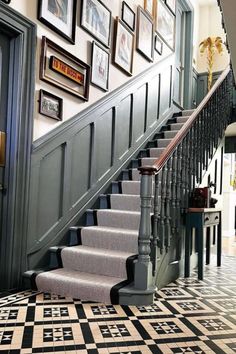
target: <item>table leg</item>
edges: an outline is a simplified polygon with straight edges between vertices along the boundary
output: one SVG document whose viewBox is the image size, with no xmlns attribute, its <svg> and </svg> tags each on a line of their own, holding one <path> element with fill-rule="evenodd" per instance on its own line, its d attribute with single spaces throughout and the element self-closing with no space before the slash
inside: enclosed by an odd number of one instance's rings
<svg viewBox="0 0 236 354">
<path fill-rule="evenodd" d="M 186 219 L 186 226 L 185 243 L 185 277 L 189 277 L 190 275 L 190 240 L 192 237 L 192 229 L 189 222 L 188 217 Z"/>
<path fill-rule="evenodd" d="M 199 280 L 203 280 L 203 275 L 204 261 L 204 241 L 203 243 L 204 238 L 203 225 L 198 225 L 200 226 L 196 228 L 196 235 L 198 242 L 198 278 Z"/>
<path fill-rule="evenodd" d="M 206 230 L 206 263 L 207 265 L 210 264 L 210 260 L 211 244 L 211 227 L 207 227 Z"/>
<path fill-rule="evenodd" d="M 221 261 L 222 245 L 222 222 L 220 221 L 222 221 L 221 217 L 222 219 L 221 211 L 220 213 L 220 218 L 219 223 L 217 227 L 217 266 L 221 266 Z"/>
</svg>

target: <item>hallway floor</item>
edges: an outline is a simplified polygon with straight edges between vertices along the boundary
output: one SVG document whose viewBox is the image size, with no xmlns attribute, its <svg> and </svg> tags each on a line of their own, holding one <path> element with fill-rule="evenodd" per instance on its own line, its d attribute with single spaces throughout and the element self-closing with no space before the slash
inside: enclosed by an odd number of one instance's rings
<svg viewBox="0 0 236 354">
<path fill-rule="evenodd" d="M 212 259 L 212 265 L 206 267 L 204 281 L 197 281 L 195 271 L 192 277 L 187 279 L 181 278 L 163 289 L 157 292 L 154 305 L 144 307 L 110 306 L 94 303 L 88 303 L 61 297 L 29 291 L 18 293 L 0 298 L 0 353 L 82 353 L 99 353 L 103 354 L 108 353 L 165 353 L 236 353 L 236 258 L 223 256 L 222 268 L 217 268 Z"/>
</svg>

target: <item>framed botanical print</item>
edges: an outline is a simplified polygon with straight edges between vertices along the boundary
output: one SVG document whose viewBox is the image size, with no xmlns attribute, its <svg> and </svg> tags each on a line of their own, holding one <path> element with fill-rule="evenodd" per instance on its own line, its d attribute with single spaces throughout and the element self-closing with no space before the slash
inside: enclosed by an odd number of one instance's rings
<svg viewBox="0 0 236 354">
<path fill-rule="evenodd" d="M 92 46 L 92 66 L 91 79 L 91 83 L 105 91 L 108 91 L 109 85 L 109 69 L 110 53 L 109 53 L 100 45 L 97 42 L 93 41 Z"/>
<path fill-rule="evenodd" d="M 170 49 L 174 50 L 175 42 L 175 17 L 167 7 L 162 1 L 158 1 L 158 9 L 156 21 L 156 30 L 164 42 L 168 45 Z"/>
<path fill-rule="evenodd" d="M 110 47 L 110 40 L 111 18 L 111 11 L 99 0 L 81 0 L 82 5 L 81 10 L 81 27 L 83 28 L 93 36 L 104 45 L 107 47 Z"/>
<path fill-rule="evenodd" d="M 43 23 L 66 39 L 70 42 L 74 44 L 75 42 L 75 32 L 76 10 L 76 0 L 39 0 L 38 5 L 38 19 Z"/>
<path fill-rule="evenodd" d="M 144 9 L 140 6 L 138 8 L 137 35 L 137 49 L 144 57 L 150 61 L 153 61 L 154 51 L 153 52 L 154 45 L 153 40 L 154 42 L 154 26 L 153 22 L 151 18 Z"/>
<path fill-rule="evenodd" d="M 156 33 L 155 38 L 154 48 L 160 56 L 161 54 L 162 56 L 163 48 L 163 43 L 162 41 Z"/>
<path fill-rule="evenodd" d="M 39 113 L 45 116 L 58 120 L 62 120 L 63 102 L 62 98 L 59 97 L 44 90 L 40 90 L 39 103 Z"/>
<path fill-rule="evenodd" d="M 166 3 L 168 7 L 173 13 L 174 15 L 176 12 L 176 0 L 166 0 Z"/>
<path fill-rule="evenodd" d="M 122 19 L 125 24 L 133 31 L 134 31 L 135 27 L 135 14 L 133 10 L 129 7 L 125 1 L 123 1 L 122 4 Z"/>
<path fill-rule="evenodd" d="M 155 8 L 156 0 L 144 0 L 144 8 L 154 19 L 155 17 Z"/>
<path fill-rule="evenodd" d="M 114 51 L 113 60 L 116 65 L 124 71 L 130 75 L 132 75 L 133 69 L 133 64 L 134 42 L 134 35 L 132 31 L 118 18 L 116 18 L 115 26 L 114 39 Z"/>
</svg>

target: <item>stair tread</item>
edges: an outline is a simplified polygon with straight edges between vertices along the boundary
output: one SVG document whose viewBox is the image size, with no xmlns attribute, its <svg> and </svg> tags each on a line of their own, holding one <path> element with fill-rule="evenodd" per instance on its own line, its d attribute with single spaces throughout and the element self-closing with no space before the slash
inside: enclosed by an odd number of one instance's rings
<svg viewBox="0 0 236 354">
<path fill-rule="evenodd" d="M 120 234 L 120 233 L 137 235 L 138 233 L 138 231 L 130 229 L 124 229 L 115 227 L 101 226 L 87 226 L 82 229 L 82 231 L 85 230 L 91 230 L 96 232 L 97 231 L 101 231 L 101 230 L 105 233 L 115 233 Z"/>
<path fill-rule="evenodd" d="M 106 258 L 113 258 L 117 257 L 122 258 L 127 258 L 133 255 L 133 253 L 129 252 L 121 251 L 106 249 L 90 247 L 90 246 L 79 245 L 77 246 L 67 247 L 62 250 L 62 256 L 66 253 L 75 252 L 79 254 L 77 255 L 82 254 L 87 256 L 85 257 L 93 257 L 93 255 L 104 256 L 106 256 Z"/>
<path fill-rule="evenodd" d="M 136 216 L 140 215 L 140 212 L 134 211 L 127 211 L 112 209 L 97 209 L 97 213 L 113 213 L 111 214 L 115 213 L 113 214 L 117 213 L 118 214 L 123 213 L 128 215 L 129 214 L 134 215 L 138 215 Z"/>
</svg>

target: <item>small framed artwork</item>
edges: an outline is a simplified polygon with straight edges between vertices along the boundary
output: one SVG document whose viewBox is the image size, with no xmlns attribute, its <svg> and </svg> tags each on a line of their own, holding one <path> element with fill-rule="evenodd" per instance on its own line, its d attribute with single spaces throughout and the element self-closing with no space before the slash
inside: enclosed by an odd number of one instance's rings
<svg viewBox="0 0 236 354">
<path fill-rule="evenodd" d="M 62 120 L 63 106 L 63 102 L 62 98 L 59 97 L 46 91 L 41 89 L 40 91 L 39 100 L 39 113 L 45 116 L 58 120 Z"/>
<path fill-rule="evenodd" d="M 81 11 L 81 27 L 83 28 L 93 36 L 104 45 L 109 48 L 110 46 L 110 38 L 111 20 L 112 16 L 111 15 L 111 11 L 99 0 L 82 0 L 81 2 L 82 6 Z"/>
<path fill-rule="evenodd" d="M 125 1 L 123 1 L 122 4 L 122 19 L 125 24 L 133 31 L 134 31 L 135 27 L 135 14 L 133 10 L 129 7 Z"/>
<path fill-rule="evenodd" d="M 10 4 L 11 0 L 2 0 L 4 3 L 9 4 Z"/>
<path fill-rule="evenodd" d="M 43 23 L 66 39 L 70 42 L 74 44 L 75 42 L 75 32 L 76 10 L 76 0 L 39 0 L 38 5 L 38 19 Z"/>
<path fill-rule="evenodd" d="M 176 0 L 166 0 L 166 3 L 168 7 L 172 12 L 174 15 L 176 12 Z"/>
<path fill-rule="evenodd" d="M 91 83 L 105 91 L 108 91 L 109 85 L 109 67 L 110 53 L 109 53 L 101 46 L 96 42 L 94 41 L 92 44 L 92 66 L 91 79 Z"/>
<path fill-rule="evenodd" d="M 167 7 L 162 1 L 158 1 L 158 9 L 156 23 L 156 30 L 164 42 L 168 45 L 171 50 L 174 50 L 175 42 L 175 17 Z"/>
<path fill-rule="evenodd" d="M 155 49 L 159 55 L 162 55 L 163 49 L 163 43 L 161 39 L 159 38 L 157 34 L 155 36 L 154 50 Z"/>
<path fill-rule="evenodd" d="M 154 44 L 154 34 L 153 29 L 154 31 L 154 26 L 153 22 L 151 18 L 144 9 L 140 6 L 138 6 L 138 11 L 137 32 L 137 49 L 147 60 L 152 61 L 153 61 L 154 51 L 153 52 Z"/>
<path fill-rule="evenodd" d="M 68 52 L 44 36 L 42 38 L 41 56 L 40 59 L 40 79 L 57 87 L 73 95 L 86 101 L 88 101 L 89 92 L 90 72 L 90 66 Z"/>
<path fill-rule="evenodd" d="M 144 0 L 144 8 L 154 19 L 155 17 L 155 4 L 156 0 Z"/>
<path fill-rule="evenodd" d="M 132 75 L 133 69 L 133 64 L 134 42 L 134 33 L 118 18 L 116 18 L 114 37 L 114 63 L 120 68 L 127 73 L 127 74 Z"/>
</svg>

